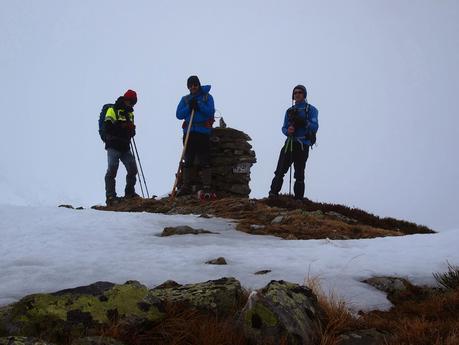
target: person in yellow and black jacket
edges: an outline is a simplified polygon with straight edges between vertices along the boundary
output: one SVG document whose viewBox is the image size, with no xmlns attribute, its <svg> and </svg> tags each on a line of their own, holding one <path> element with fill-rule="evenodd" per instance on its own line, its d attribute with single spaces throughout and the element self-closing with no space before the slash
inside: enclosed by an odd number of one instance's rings
<svg viewBox="0 0 459 345">
<path fill-rule="evenodd" d="M 131 138 L 135 136 L 134 111 L 133 107 L 137 101 L 137 96 L 136 92 L 132 90 L 128 90 L 125 94 L 117 99 L 114 105 L 108 107 L 105 116 L 104 124 L 105 136 L 105 149 L 107 150 L 108 166 L 105 176 L 106 204 L 112 205 L 120 201 L 116 193 L 116 177 L 119 164 L 119 160 L 123 163 L 127 171 L 125 193 L 125 198 L 139 197 L 135 191 L 137 168 L 135 159 L 130 149 L 130 144 Z"/>
</svg>

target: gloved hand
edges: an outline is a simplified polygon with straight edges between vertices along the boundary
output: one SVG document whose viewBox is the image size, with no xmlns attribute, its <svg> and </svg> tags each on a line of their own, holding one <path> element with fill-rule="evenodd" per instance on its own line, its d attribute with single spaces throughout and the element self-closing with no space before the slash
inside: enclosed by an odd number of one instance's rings
<svg viewBox="0 0 459 345">
<path fill-rule="evenodd" d="M 298 109 L 296 109 L 296 108 L 292 106 L 293 107 L 291 107 L 287 110 L 287 114 L 290 119 L 291 119 L 297 115 L 298 113 Z"/>
<path fill-rule="evenodd" d="M 135 132 L 136 127 L 133 122 L 127 121 L 124 125 L 124 126 L 127 130 L 129 134 L 131 137 L 135 136 L 136 132 L 136 130 Z"/>
<path fill-rule="evenodd" d="M 194 109 L 195 112 L 198 111 L 198 103 L 196 98 L 192 98 L 190 101 L 189 106 L 191 111 L 193 111 Z"/>
<path fill-rule="evenodd" d="M 287 132 L 289 136 L 294 134 L 295 130 L 295 127 L 291 125 L 288 127 L 288 128 Z"/>
</svg>

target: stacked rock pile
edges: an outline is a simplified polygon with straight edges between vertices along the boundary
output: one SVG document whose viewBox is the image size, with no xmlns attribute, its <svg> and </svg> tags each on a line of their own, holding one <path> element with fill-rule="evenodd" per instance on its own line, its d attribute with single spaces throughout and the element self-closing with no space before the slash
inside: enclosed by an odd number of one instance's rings
<svg viewBox="0 0 459 345">
<path fill-rule="evenodd" d="M 248 143 L 251 139 L 248 135 L 241 131 L 232 128 L 218 127 L 213 129 L 211 140 L 212 186 L 218 197 L 233 196 L 239 196 L 248 197 L 251 191 L 249 186 L 250 178 L 250 170 L 252 166 L 256 161 L 255 153 L 252 149 L 252 145 Z"/>
</svg>

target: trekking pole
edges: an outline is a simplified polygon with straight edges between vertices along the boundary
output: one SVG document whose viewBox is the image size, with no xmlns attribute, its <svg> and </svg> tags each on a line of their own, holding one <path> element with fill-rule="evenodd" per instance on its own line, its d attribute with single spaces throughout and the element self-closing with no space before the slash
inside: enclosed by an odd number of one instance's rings
<svg viewBox="0 0 459 345">
<path fill-rule="evenodd" d="M 139 169 L 137 169 L 137 176 L 139 183 L 141 191 L 142 197 L 144 198 L 145 196 L 142 184 L 142 181 L 140 175 Z M 135 161 L 136 161 L 136 168 L 137 166 L 137 161 L 134 150 L 132 142 L 130 142 L 130 146 L 131 152 L 133 156 Z"/>
<path fill-rule="evenodd" d="M 138 162 L 139 162 L 140 169 L 144 184 L 147 196 L 147 198 L 151 198 L 149 196 L 148 188 L 146 182 L 145 177 L 141 163 L 138 152 L 135 140 L 133 137 L 132 140 L 134 147 Z"/>
<path fill-rule="evenodd" d="M 292 137 L 289 137 L 290 149 L 290 158 L 289 175 L 289 194 L 290 198 L 292 194 L 291 192 L 292 178 L 292 171 L 293 157 L 293 153 L 292 155 L 293 148 Z M 294 106 L 294 101 L 292 98 L 292 109 Z"/>
<path fill-rule="evenodd" d="M 170 197 L 170 201 L 171 201 L 175 198 L 176 192 L 177 183 L 178 183 L 181 166 L 182 161 L 183 161 L 187 146 L 191 127 L 195 113 L 194 108 L 191 113 L 190 120 L 188 126 L 182 151 L 180 158 L 178 167 L 175 180 L 172 191 Z"/>
<path fill-rule="evenodd" d="M 292 194 L 291 192 L 292 178 L 292 172 L 293 156 L 293 152 L 292 154 L 293 148 L 293 141 L 290 137 L 290 164 L 289 171 L 290 169 L 289 184 L 289 196 L 293 195 Z"/>
</svg>

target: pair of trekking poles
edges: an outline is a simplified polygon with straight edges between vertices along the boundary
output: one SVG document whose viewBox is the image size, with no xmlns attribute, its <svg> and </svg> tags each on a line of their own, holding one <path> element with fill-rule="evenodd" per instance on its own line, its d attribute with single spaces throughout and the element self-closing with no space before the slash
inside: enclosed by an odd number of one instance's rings
<svg viewBox="0 0 459 345">
<path fill-rule="evenodd" d="M 140 168 L 140 172 L 138 168 L 137 170 L 137 174 L 140 186 L 142 197 L 145 198 L 144 187 L 146 194 L 147 198 L 150 198 L 148 188 L 146 182 L 145 177 L 141 163 L 137 148 L 136 143 L 134 138 L 132 138 L 130 142 L 130 148 L 135 160 L 136 160 Z M 142 179 L 143 181 L 143 186 L 142 183 Z"/>
<path fill-rule="evenodd" d="M 130 149 L 141 170 L 137 169 L 137 173 L 140 186 L 141 190 L 142 197 L 145 198 L 145 193 L 146 193 L 148 199 L 150 197 L 143 170 L 138 152 L 136 143 L 133 137 L 130 143 Z M 194 117 L 195 112 L 193 109 L 192 111 L 183 147 L 176 175 L 176 177 L 170 197 L 170 201 L 174 199 L 176 195 L 176 190 L 180 175 L 180 171 L 182 167 L 182 162 L 184 158 L 189 138 L 190 131 Z M 143 180 L 143 185 L 141 184 Z M 145 187 L 145 192 L 144 191 Z"/>
</svg>

